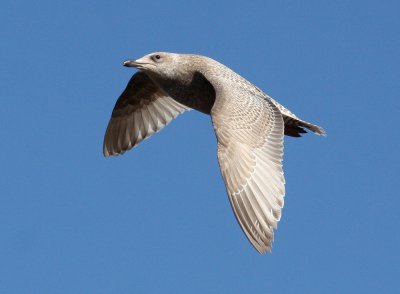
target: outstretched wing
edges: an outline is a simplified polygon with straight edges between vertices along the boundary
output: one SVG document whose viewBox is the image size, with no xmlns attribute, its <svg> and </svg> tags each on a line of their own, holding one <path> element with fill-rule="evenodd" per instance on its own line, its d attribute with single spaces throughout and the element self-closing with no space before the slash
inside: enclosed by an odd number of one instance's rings
<svg viewBox="0 0 400 294">
<path fill-rule="evenodd" d="M 274 231 L 281 216 L 281 210 L 283 206 L 285 190 L 284 185 L 285 181 L 282 169 L 284 125 L 282 115 L 276 106 L 269 101 L 256 96 L 245 97 L 223 97 L 224 103 L 217 103 L 211 113 L 214 127 L 218 142 L 218 157 L 221 170 L 232 207 L 236 217 L 242 229 L 251 243 L 261 254 L 271 250 Z"/>
<path fill-rule="evenodd" d="M 126 88 L 117 101 L 114 108 L 104 137 L 103 152 L 105 156 L 116 155 L 122 154 L 126 151 L 134 147 L 143 140 L 160 130 L 176 117 L 180 114 L 189 109 L 189 108 L 177 102 L 169 96 L 161 89 L 143 72 L 137 72 L 130 80 Z"/>
</svg>

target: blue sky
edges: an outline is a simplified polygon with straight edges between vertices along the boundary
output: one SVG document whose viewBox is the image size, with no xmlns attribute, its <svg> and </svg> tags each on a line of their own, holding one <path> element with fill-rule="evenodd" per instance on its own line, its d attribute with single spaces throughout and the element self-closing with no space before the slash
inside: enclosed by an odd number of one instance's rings
<svg viewBox="0 0 400 294">
<path fill-rule="evenodd" d="M 400 57 L 400 4 L 396 1 L 221 1 L 117 1 L 3 1 L 0 5 L 0 84 L 0 135 L 0 293 L 393 293 L 399 289 L 400 255 L 398 171 L 400 142 L 398 136 Z M 123 59 L 140 57 L 155 50 L 207 55 L 227 65 L 264 90 L 303 119 L 319 124 L 327 130 L 328 136 L 323 138 L 310 134 L 301 139 L 285 138 L 286 203 L 276 236 L 272 254 L 261 256 L 249 244 L 233 216 L 217 164 L 215 136 L 208 116 L 193 111 L 182 116 L 162 131 L 121 157 L 105 159 L 102 154 L 103 135 L 115 101 L 134 71 L 121 66 Z"/>
</svg>

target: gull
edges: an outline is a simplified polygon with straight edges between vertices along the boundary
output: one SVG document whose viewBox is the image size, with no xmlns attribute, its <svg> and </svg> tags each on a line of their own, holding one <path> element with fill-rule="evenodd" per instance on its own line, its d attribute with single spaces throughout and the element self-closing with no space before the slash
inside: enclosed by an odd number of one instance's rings
<svg viewBox="0 0 400 294">
<path fill-rule="evenodd" d="M 136 67 L 139 71 L 133 75 L 125 89 L 116 102 L 104 137 L 103 152 L 105 156 L 120 155 L 136 146 L 142 141 L 163 128 L 179 115 L 191 109 L 210 115 L 216 136 L 218 148 L 217 157 L 232 209 L 239 224 L 247 238 L 259 253 L 265 253 L 271 251 L 275 230 L 280 219 L 284 203 L 285 181 L 282 167 L 284 135 L 295 137 L 299 137 L 308 130 L 319 135 L 325 135 L 325 131 L 320 127 L 300 119 L 257 87 L 226 66 L 208 57 L 198 55 L 155 52 L 136 60 L 127 60 L 122 64 L 127 67 Z"/>
</svg>

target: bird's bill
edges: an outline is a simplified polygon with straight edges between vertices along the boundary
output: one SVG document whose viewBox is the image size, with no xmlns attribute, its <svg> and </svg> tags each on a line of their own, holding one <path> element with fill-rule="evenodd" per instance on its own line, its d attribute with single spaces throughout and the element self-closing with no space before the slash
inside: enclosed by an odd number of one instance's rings
<svg viewBox="0 0 400 294">
<path fill-rule="evenodd" d="M 147 64 L 148 64 L 148 63 L 140 61 L 140 59 L 138 60 L 127 60 L 123 62 L 123 66 L 129 67 L 142 68 Z"/>
</svg>

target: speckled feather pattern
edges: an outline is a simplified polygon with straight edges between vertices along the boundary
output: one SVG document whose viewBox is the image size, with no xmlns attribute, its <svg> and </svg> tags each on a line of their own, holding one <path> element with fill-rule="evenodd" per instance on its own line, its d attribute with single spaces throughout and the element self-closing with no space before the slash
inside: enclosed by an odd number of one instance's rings
<svg viewBox="0 0 400 294">
<path fill-rule="evenodd" d="M 297 137 L 309 130 L 320 135 L 325 135 L 324 129 L 302 120 L 248 81 L 227 67 L 210 58 L 202 56 L 161 52 L 147 55 L 131 63 L 142 70 L 134 75 L 121 95 L 116 104 L 106 132 L 104 143 L 104 152 L 105 156 L 122 154 L 165 126 L 174 118 L 185 111 L 192 108 L 211 115 L 212 122 L 218 142 L 217 156 L 229 199 L 236 218 L 247 238 L 259 253 L 271 251 L 274 232 L 281 217 L 285 192 L 285 181 L 282 167 L 283 155 L 283 140 L 284 134 Z"/>
</svg>

